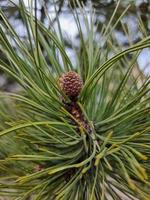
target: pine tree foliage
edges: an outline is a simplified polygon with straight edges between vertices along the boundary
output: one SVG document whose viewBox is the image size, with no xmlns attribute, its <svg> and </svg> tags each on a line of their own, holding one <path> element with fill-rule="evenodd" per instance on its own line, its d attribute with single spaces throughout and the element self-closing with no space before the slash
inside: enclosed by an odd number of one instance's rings
<svg viewBox="0 0 150 200">
<path fill-rule="evenodd" d="M 150 84 L 150 77 L 142 75 L 140 71 L 134 73 L 137 66 L 137 59 L 142 49 L 150 47 L 150 36 L 147 36 L 139 18 L 139 26 L 142 32 L 141 41 L 135 44 L 129 43 L 129 47 L 125 49 L 119 45 L 114 35 L 114 28 L 121 20 L 127 10 L 125 10 L 116 22 L 113 21 L 118 5 L 109 23 L 103 26 L 100 39 L 96 38 L 94 16 L 92 11 L 90 15 L 80 6 L 80 18 L 77 11 L 73 12 L 80 37 L 80 49 L 74 48 L 76 64 L 72 63 L 66 52 L 62 33 L 58 17 L 57 21 L 57 31 L 53 28 L 48 28 L 35 18 L 32 8 L 27 10 L 21 0 L 18 7 L 24 23 L 28 37 L 24 42 L 20 39 L 3 12 L 0 10 L 0 15 L 3 21 L 0 27 L 0 48 L 6 57 L 8 62 L 4 62 L 0 57 L 0 68 L 20 84 L 22 88 L 19 94 L 0 92 L 0 196 L 7 196 L 17 200 L 24 200 L 30 198 L 34 200 L 119 200 L 124 198 L 150 200 Z M 62 74 L 70 71 L 75 71 L 82 77 L 83 87 L 77 99 L 73 100 L 62 91 L 58 81 Z M 84 24 L 87 34 L 85 38 L 80 20 L 81 15 L 84 20 Z M 14 50 L 13 45 L 17 46 L 17 51 Z M 122 30 L 126 29 L 122 23 Z"/>
</svg>

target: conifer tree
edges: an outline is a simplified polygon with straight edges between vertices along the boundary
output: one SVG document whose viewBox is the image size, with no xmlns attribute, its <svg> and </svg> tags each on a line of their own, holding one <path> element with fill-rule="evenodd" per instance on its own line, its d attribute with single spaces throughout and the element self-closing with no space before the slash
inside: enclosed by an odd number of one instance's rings
<svg viewBox="0 0 150 200">
<path fill-rule="evenodd" d="M 102 27 L 100 39 L 96 38 L 95 29 L 94 12 L 88 13 L 79 5 L 80 18 L 76 10 L 72 11 L 79 33 L 80 49 L 74 48 L 76 64 L 67 55 L 59 18 L 57 18 L 57 31 L 53 27 L 47 28 L 42 22 L 38 21 L 36 15 L 31 8 L 27 9 L 22 0 L 18 6 L 28 37 L 25 41 L 21 40 L 3 12 L 0 10 L 2 21 L 0 28 L 0 48 L 6 58 L 7 62 L 0 58 L 0 69 L 13 78 L 21 87 L 20 93 L 0 92 L 0 197 L 8 195 L 11 199 L 20 200 L 112 200 L 133 199 L 150 200 L 150 77 L 137 72 L 137 59 L 142 49 L 150 47 L 150 36 L 147 35 L 139 18 L 139 26 L 143 34 L 140 41 L 135 44 L 129 43 L 128 49 L 120 46 L 114 36 L 114 29 L 121 20 L 127 10 L 114 23 L 113 18 L 118 8 L 118 4 L 108 24 Z M 81 15 L 84 22 L 84 31 L 81 22 Z M 14 51 L 13 45 L 18 48 Z M 84 34 L 86 29 L 86 38 Z M 126 28 L 122 25 L 122 29 Z"/>
</svg>

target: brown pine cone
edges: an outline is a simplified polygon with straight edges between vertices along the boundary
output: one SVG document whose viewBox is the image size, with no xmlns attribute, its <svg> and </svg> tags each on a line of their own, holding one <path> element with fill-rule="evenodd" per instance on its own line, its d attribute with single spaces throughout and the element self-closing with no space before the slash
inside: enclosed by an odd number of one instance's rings
<svg viewBox="0 0 150 200">
<path fill-rule="evenodd" d="M 81 77 L 75 72 L 74 71 L 70 71 L 62 75 L 59 79 L 59 83 L 60 87 L 65 94 L 69 97 L 77 97 L 79 94 L 82 88 L 83 84 Z"/>
</svg>

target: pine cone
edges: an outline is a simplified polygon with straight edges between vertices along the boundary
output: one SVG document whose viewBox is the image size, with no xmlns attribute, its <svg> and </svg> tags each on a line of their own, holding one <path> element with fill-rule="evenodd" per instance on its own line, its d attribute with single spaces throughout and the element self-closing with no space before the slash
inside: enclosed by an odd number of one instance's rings
<svg viewBox="0 0 150 200">
<path fill-rule="evenodd" d="M 74 71 L 70 71 L 62 75 L 59 79 L 59 84 L 64 93 L 69 97 L 77 97 L 79 94 L 82 88 L 83 84 L 81 77 L 75 72 Z"/>
</svg>

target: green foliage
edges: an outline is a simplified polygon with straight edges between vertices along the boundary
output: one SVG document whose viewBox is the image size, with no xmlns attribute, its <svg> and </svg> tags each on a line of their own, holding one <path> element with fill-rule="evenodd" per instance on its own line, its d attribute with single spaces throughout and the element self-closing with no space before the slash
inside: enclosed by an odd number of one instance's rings
<svg viewBox="0 0 150 200">
<path fill-rule="evenodd" d="M 22 2 L 18 7 L 27 31 L 28 36 L 28 40 L 22 42 L 2 11 L 0 11 L 0 15 L 3 20 L 2 26 L 0 26 L 0 49 L 6 57 L 8 62 L 5 62 L 0 58 L 0 68 L 16 80 L 22 87 L 22 91 L 18 94 L 0 92 L 1 101 L 0 106 L 0 183 L 0 196 L 9 196 L 17 200 L 22 200 L 30 197 L 34 200 L 57 200 L 61 199 L 68 200 L 72 199 L 79 200 L 100 200 L 110 199 L 119 200 L 123 199 L 122 194 L 130 199 L 138 198 L 146 200 L 150 199 L 150 111 L 150 100 L 149 89 L 150 77 L 143 76 L 140 72 L 134 73 L 137 68 L 137 58 L 141 50 L 150 46 L 150 37 L 145 35 L 142 24 L 140 24 L 140 28 L 144 33 L 139 43 L 130 46 L 126 49 L 118 45 L 114 35 L 114 28 L 121 19 L 127 10 L 121 15 L 115 24 L 113 20 L 119 4 L 119 2 L 110 21 L 106 27 L 104 24 L 101 34 L 101 40 L 97 41 L 95 34 L 94 16 L 91 12 L 90 19 L 88 14 L 81 7 L 80 11 L 84 20 L 85 28 L 87 32 L 87 37 L 84 36 L 79 17 L 76 11 L 73 14 L 79 31 L 81 47 L 80 49 L 75 49 L 76 57 L 76 65 L 73 65 L 66 52 L 59 21 L 57 18 L 58 31 L 46 28 L 41 22 L 35 19 L 32 10 L 27 10 Z M 84 81 L 84 86 L 78 99 L 78 105 L 91 128 L 91 132 L 89 132 L 80 124 L 72 124 L 73 117 L 68 111 L 62 99 L 67 102 L 70 101 L 61 90 L 58 84 L 58 79 L 61 74 L 70 70 L 75 70 L 80 74 Z M 17 47 L 17 51 L 14 51 L 12 44 Z"/>
</svg>

